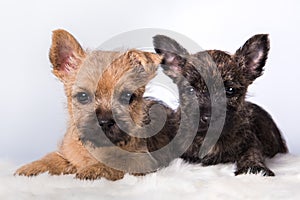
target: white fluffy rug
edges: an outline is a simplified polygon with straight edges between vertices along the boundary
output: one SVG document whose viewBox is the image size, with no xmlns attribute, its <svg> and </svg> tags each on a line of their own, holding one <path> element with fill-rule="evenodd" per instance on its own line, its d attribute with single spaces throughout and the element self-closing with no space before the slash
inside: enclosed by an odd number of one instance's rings
<svg viewBox="0 0 300 200">
<path fill-rule="evenodd" d="M 65 199 L 103 199 L 107 200 L 112 199 L 135 199 L 139 200 L 144 199 L 187 199 L 272 199 L 300 199 L 300 156 L 289 155 L 278 155 L 274 158 L 267 161 L 268 166 L 276 173 L 276 177 L 263 177 L 259 175 L 248 175 L 234 176 L 233 172 L 236 167 L 232 164 L 225 164 L 207 167 L 203 167 L 196 165 L 186 164 L 180 159 L 175 160 L 170 166 L 155 173 L 142 177 L 135 177 L 127 174 L 124 179 L 114 182 L 108 181 L 104 179 L 93 181 L 82 181 L 74 179 L 72 175 L 64 176 L 50 176 L 46 174 L 31 178 L 14 176 L 12 174 L 17 167 L 6 163 L 0 162 L 0 199 Z"/>
</svg>

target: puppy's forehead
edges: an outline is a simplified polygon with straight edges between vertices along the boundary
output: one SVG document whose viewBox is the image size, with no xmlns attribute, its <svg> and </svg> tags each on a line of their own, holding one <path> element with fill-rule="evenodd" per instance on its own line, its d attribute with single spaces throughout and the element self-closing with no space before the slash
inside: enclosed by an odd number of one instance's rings
<svg viewBox="0 0 300 200">
<path fill-rule="evenodd" d="M 224 80 L 233 80 L 241 78 L 242 72 L 242 68 L 235 59 L 234 56 L 226 52 L 219 50 L 208 50 L 210 51 L 206 51 L 210 54 L 216 65 Z"/>
<path fill-rule="evenodd" d="M 213 78 L 218 76 L 215 75 L 218 75 L 219 71 L 215 62 L 212 57 L 208 52 L 204 51 L 193 54 L 188 56 L 190 57 L 187 57 L 187 61 L 184 67 L 183 68 L 183 75 L 188 78 L 188 79 L 192 84 L 196 86 L 197 85 L 201 86 L 205 85 L 205 81 L 211 80 Z"/>
<path fill-rule="evenodd" d="M 97 89 L 96 94 L 99 96 L 104 96 L 104 95 L 108 97 L 112 95 L 114 91 L 125 89 L 122 87 L 127 87 L 127 88 L 139 86 L 145 86 L 148 80 L 152 78 L 152 77 L 156 72 L 156 70 L 161 60 L 159 55 L 141 51 L 137 50 L 130 50 L 118 56 L 114 61 L 109 64 L 103 72 L 99 80 Z"/>
<path fill-rule="evenodd" d="M 232 67 L 232 65 L 235 65 L 236 63 L 232 56 L 228 53 L 220 50 L 209 50 L 207 51 L 212 58 L 215 63 L 219 69 L 223 70 L 224 69 Z"/>
<path fill-rule="evenodd" d="M 97 88 L 96 93 L 99 96 L 111 96 L 111 95 L 115 89 L 115 88 L 119 81 L 121 79 L 134 68 L 134 65 L 128 60 L 124 54 L 122 55 L 121 55 L 113 61 L 108 65 L 107 66 L 101 75 L 97 84 Z"/>
<path fill-rule="evenodd" d="M 96 91 L 98 81 L 107 67 L 117 58 L 119 57 L 121 53 L 120 52 L 106 51 L 91 51 L 93 52 L 88 52 L 86 57 L 84 61 L 77 74 L 76 79 L 74 85 L 77 88 L 81 88 L 90 91 Z"/>
</svg>

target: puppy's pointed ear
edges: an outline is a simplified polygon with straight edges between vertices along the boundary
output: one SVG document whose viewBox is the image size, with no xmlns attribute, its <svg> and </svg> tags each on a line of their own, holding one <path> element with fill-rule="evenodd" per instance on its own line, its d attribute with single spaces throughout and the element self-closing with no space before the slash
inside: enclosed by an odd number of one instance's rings
<svg viewBox="0 0 300 200">
<path fill-rule="evenodd" d="M 77 41 L 71 34 L 64 30 L 56 30 L 54 31 L 53 32 L 52 39 L 52 43 L 49 54 L 49 59 L 53 66 L 53 74 L 59 78 L 63 82 L 67 81 L 70 76 L 75 74 L 76 72 L 79 68 L 82 63 L 83 59 L 85 58 L 86 54 L 85 52 Z"/>
<path fill-rule="evenodd" d="M 174 40 L 166 36 L 162 35 L 157 35 L 153 37 L 153 43 L 155 51 L 159 54 L 163 56 L 163 58 L 162 63 L 161 63 L 165 73 L 171 77 L 175 78 L 182 74 L 181 73 L 182 68 L 185 64 L 186 60 L 185 56 L 189 55 L 188 51 L 184 48 L 178 43 Z"/>
<path fill-rule="evenodd" d="M 160 55 L 154 53 L 148 52 L 144 52 L 139 50 L 133 49 L 132 49 L 128 51 L 127 50 L 126 55 L 130 61 L 133 67 L 137 67 L 135 66 L 141 67 L 147 72 L 149 72 L 156 71 L 158 67 L 161 62 L 162 58 Z"/>
<path fill-rule="evenodd" d="M 129 67 L 134 70 L 136 74 L 135 76 L 138 77 L 143 75 L 145 76 L 143 81 L 148 81 L 155 77 L 160 63 L 161 63 L 162 57 L 159 55 L 155 53 L 147 52 L 143 52 L 135 49 L 131 49 L 125 53 L 125 55 L 130 62 L 130 66 Z"/>
<path fill-rule="evenodd" d="M 260 34 L 252 37 L 248 40 L 246 42 L 243 46 L 236 51 L 235 55 L 237 60 L 244 68 L 244 72 L 246 76 L 247 79 L 252 82 L 253 81 L 262 74 L 264 65 L 265 65 L 267 59 L 270 46 L 269 38 L 267 34 Z"/>
</svg>

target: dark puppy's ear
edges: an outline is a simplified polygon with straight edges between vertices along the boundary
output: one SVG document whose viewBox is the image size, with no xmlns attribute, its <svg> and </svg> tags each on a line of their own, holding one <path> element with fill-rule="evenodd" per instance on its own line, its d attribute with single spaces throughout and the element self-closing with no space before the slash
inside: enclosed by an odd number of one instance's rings
<svg viewBox="0 0 300 200">
<path fill-rule="evenodd" d="M 79 68 L 82 63 L 83 59 L 85 58 L 86 54 L 85 52 L 77 41 L 71 34 L 64 30 L 58 29 L 60 30 L 57 30 L 53 31 L 52 39 L 52 43 L 49 54 L 49 58 L 53 66 L 53 74 L 59 78 L 62 82 L 68 81 L 72 74 L 73 76 Z"/>
<path fill-rule="evenodd" d="M 262 74 L 264 65 L 265 65 L 270 47 L 270 43 L 269 41 L 268 34 L 257 34 L 259 35 L 255 35 L 248 40 L 246 42 L 243 46 L 236 51 L 235 55 L 237 60 L 244 68 L 244 72 L 248 80 L 252 82 L 253 81 Z"/>
<path fill-rule="evenodd" d="M 157 35 L 153 37 L 153 43 L 155 51 L 163 57 L 162 63 L 161 63 L 165 73 L 170 76 L 174 78 L 178 77 L 181 73 L 181 70 L 183 66 L 184 66 L 186 61 L 185 56 L 189 55 L 188 51 L 184 48 L 178 43 L 175 40 L 163 35 Z"/>
</svg>

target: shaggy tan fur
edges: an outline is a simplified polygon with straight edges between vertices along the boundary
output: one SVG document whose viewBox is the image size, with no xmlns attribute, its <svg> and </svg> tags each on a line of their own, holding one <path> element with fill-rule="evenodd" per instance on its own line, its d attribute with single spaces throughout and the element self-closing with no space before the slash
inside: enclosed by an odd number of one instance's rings
<svg viewBox="0 0 300 200">
<path fill-rule="evenodd" d="M 30 163 L 18 169 L 14 174 L 28 176 L 32 176 L 47 172 L 52 175 L 69 174 L 76 174 L 76 177 L 82 179 L 95 179 L 103 177 L 112 180 L 117 180 L 122 178 L 126 172 L 112 168 L 98 161 L 83 144 L 79 137 L 78 122 L 87 120 L 87 111 L 93 111 L 99 109 L 108 111 L 112 109 L 112 96 L 117 89 L 116 85 L 120 84 L 120 80 L 123 79 L 127 72 L 142 66 L 144 71 L 148 74 L 145 83 L 155 76 L 157 67 L 161 61 L 161 57 L 156 54 L 138 51 L 139 50 L 130 50 L 125 52 L 85 51 L 71 34 L 63 30 L 55 30 L 53 34 L 49 57 L 53 67 L 53 74 L 64 84 L 65 92 L 67 97 L 69 118 L 67 130 L 58 151 L 49 154 L 39 160 Z M 142 96 L 145 90 L 145 85 L 143 85 L 136 91 L 137 101 L 130 106 L 130 113 L 133 120 L 136 124 L 142 124 L 144 119 L 145 114 Z M 145 141 L 138 138 L 132 138 L 127 144 L 120 142 L 118 145 L 126 150 L 139 152 L 143 152 L 147 151 Z M 94 103 L 90 105 L 79 105 L 74 99 L 74 95 L 83 89 L 93 92 Z M 113 152 L 112 147 L 97 148 L 103 158 Z M 122 88 L 121 84 L 118 88 Z M 133 162 L 132 164 L 138 164 Z"/>
</svg>

